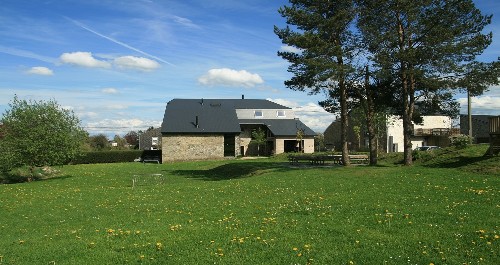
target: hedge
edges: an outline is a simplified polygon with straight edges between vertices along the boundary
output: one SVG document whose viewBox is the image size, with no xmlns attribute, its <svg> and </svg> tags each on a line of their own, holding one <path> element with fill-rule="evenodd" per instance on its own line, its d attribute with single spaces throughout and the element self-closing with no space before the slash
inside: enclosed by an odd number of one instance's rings
<svg viewBox="0 0 500 265">
<path fill-rule="evenodd" d="M 144 151 L 140 150 L 127 150 L 123 151 L 99 151 L 85 152 L 78 157 L 72 160 L 71 164 L 87 164 L 108 163 L 129 162 L 133 162 L 137 158 L 142 157 Z"/>
</svg>

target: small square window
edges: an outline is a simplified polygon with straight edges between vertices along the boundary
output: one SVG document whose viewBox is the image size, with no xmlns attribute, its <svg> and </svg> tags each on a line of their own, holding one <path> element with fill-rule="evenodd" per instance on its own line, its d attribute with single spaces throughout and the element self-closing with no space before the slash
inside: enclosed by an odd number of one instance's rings
<svg viewBox="0 0 500 265">
<path fill-rule="evenodd" d="M 254 115 L 255 118 L 262 118 L 263 116 L 263 112 L 260 110 L 255 110 Z"/>
<path fill-rule="evenodd" d="M 277 113 L 277 117 L 286 117 L 285 111 L 283 110 L 278 110 Z"/>
</svg>

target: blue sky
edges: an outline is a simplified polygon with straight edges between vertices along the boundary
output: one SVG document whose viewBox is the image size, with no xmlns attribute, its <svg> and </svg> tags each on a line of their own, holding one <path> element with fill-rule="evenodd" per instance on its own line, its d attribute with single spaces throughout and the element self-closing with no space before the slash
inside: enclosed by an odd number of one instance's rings
<svg viewBox="0 0 500 265">
<path fill-rule="evenodd" d="M 325 97 L 321 95 L 312 96 L 286 88 L 283 82 L 291 77 L 287 70 L 288 63 L 277 56 L 277 51 L 283 48 L 283 44 L 273 32 L 273 25 L 285 26 L 285 21 L 277 12 L 278 8 L 289 3 L 283 0 L 219 0 L 215 1 L 195 0 L 174 1 L 168 0 L 39 0 L 2 0 L 0 7 L 0 113 L 4 113 L 15 93 L 22 99 L 46 100 L 54 99 L 63 107 L 72 109 L 81 120 L 84 128 L 92 134 L 122 135 L 131 130 L 144 130 L 151 126 L 158 127 L 161 123 L 166 103 L 174 98 L 239 98 L 244 94 L 246 98 L 268 99 L 293 108 L 300 119 L 315 131 L 322 132 L 335 119 L 334 115 L 324 112 L 316 103 Z M 486 29 L 494 33 L 494 42 L 480 58 L 484 61 L 490 61 L 500 56 L 500 2 L 492 0 L 475 1 L 478 7 L 485 13 L 494 15 L 492 24 Z M 488 93 L 474 99 L 473 110 L 475 114 L 491 114 L 500 115 L 500 87 L 492 87 Z M 463 95 L 458 95 L 460 101 L 465 108 L 466 102 Z"/>
</svg>

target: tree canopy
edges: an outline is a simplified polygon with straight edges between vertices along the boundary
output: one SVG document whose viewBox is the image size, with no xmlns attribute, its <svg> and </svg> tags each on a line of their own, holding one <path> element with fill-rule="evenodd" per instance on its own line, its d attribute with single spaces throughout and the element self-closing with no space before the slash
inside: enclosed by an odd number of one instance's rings
<svg viewBox="0 0 500 265">
<path fill-rule="evenodd" d="M 291 63 L 287 70 L 295 75 L 289 80 L 285 81 L 285 85 L 291 89 L 301 91 L 307 90 L 312 94 L 323 92 L 330 95 L 340 113 L 341 120 L 342 160 L 345 165 L 349 164 L 347 140 L 347 87 L 352 80 L 351 76 L 356 73 L 353 60 L 355 59 L 357 38 L 351 27 L 356 15 L 354 1 L 350 0 L 318 0 L 314 1 L 306 0 L 290 0 L 291 6 L 285 6 L 279 9 L 279 13 L 287 20 L 287 24 L 296 27 L 293 29 L 288 26 L 281 29 L 275 26 L 274 31 L 284 44 L 295 48 L 300 52 L 279 51 L 278 55 Z"/>
<path fill-rule="evenodd" d="M 454 1 L 438 0 L 405 0 L 401 1 L 389 0 L 372 1 L 368 0 L 357 0 L 358 15 L 358 27 L 370 55 L 370 59 L 379 77 L 392 82 L 392 94 L 396 97 L 394 108 L 403 119 L 405 165 L 412 164 L 412 147 L 410 138 L 412 131 L 411 121 L 415 116 L 415 105 L 418 101 L 424 108 L 453 110 L 457 106 L 452 97 L 456 90 L 475 76 L 475 92 L 480 95 L 487 86 L 480 84 L 491 83 L 492 70 L 498 65 L 495 61 L 489 64 L 478 63 L 476 59 L 491 43 L 492 33 L 483 33 L 484 27 L 491 23 L 491 16 L 482 14 L 471 0 L 458 0 Z M 498 83 L 498 74 L 494 82 Z"/>
<path fill-rule="evenodd" d="M 42 166 L 61 165 L 67 163 L 80 152 L 82 144 L 87 134 L 80 126 L 80 121 L 71 110 L 64 109 L 59 106 L 57 102 L 53 100 L 47 101 L 21 100 L 16 95 L 9 105 L 10 109 L 6 110 L 1 120 L 2 126 L 0 130 L 3 137 L 0 141 L 0 164 L 3 170 L 9 170 L 15 167 L 26 165 L 32 168 Z"/>
<path fill-rule="evenodd" d="M 499 62 L 478 62 L 477 58 L 491 43 L 492 33 L 483 33 L 485 26 L 491 23 L 491 16 L 482 14 L 471 0 L 378 0 L 290 0 L 291 5 L 280 8 L 279 12 L 286 20 L 287 26 L 281 29 L 275 26 L 274 30 L 283 43 L 295 48 L 297 52 L 279 51 L 278 55 L 290 63 L 288 69 L 294 76 L 284 84 L 291 89 L 313 93 L 326 92 L 327 99 L 319 103 L 328 111 L 340 111 L 343 161 L 348 153 L 346 139 L 347 111 L 358 103 L 366 110 L 371 144 L 376 132 L 370 129 L 373 125 L 374 114 L 381 106 L 402 117 L 404 140 L 405 164 L 412 165 L 411 147 L 412 121 L 417 121 L 422 114 L 445 113 L 452 116 L 457 114 L 458 105 L 454 98 L 457 91 L 467 90 L 478 96 L 490 86 L 499 83 Z"/>
</svg>

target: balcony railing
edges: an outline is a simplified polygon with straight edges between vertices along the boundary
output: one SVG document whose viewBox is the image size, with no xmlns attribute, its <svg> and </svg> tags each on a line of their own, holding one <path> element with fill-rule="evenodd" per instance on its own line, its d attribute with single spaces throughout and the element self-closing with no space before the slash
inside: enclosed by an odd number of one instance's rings
<svg viewBox="0 0 500 265">
<path fill-rule="evenodd" d="M 456 135 L 460 134 L 460 129 L 458 128 L 419 128 L 414 130 L 412 135 L 415 136 L 447 136 Z"/>
<path fill-rule="evenodd" d="M 500 116 L 496 116 L 494 117 L 490 117 L 489 120 L 490 130 L 490 134 L 500 134 Z"/>
</svg>

